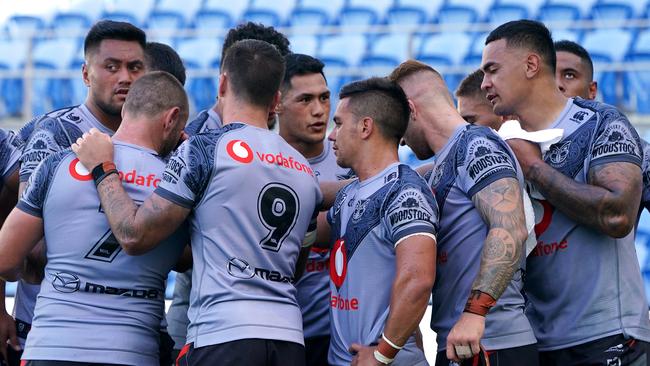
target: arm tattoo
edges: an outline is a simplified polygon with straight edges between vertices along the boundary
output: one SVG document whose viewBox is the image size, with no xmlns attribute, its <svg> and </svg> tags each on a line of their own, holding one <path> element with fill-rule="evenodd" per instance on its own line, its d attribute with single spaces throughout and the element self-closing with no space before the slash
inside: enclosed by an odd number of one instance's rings
<svg viewBox="0 0 650 366">
<path fill-rule="evenodd" d="M 520 263 L 524 240 L 527 236 L 521 191 L 517 180 L 513 178 L 504 178 L 494 182 L 477 193 L 473 198 L 474 204 L 489 228 L 484 244 L 479 273 L 473 284 L 472 289 L 487 293 L 495 299 L 499 298 L 510 282 Z"/>
<path fill-rule="evenodd" d="M 124 242 L 136 235 L 136 231 L 134 225 L 135 216 L 138 208 L 131 198 L 125 191 L 117 174 L 112 174 L 104 179 L 97 188 L 101 203 L 108 219 L 109 223 L 118 242 Z"/>
</svg>

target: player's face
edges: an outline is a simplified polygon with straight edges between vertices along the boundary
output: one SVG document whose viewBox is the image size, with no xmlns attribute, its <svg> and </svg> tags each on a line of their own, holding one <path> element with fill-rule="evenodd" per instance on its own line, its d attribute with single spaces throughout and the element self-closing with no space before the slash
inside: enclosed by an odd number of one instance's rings
<svg viewBox="0 0 650 366">
<path fill-rule="evenodd" d="M 291 82 L 291 86 L 282 99 L 281 111 L 279 115 L 280 119 L 280 128 L 281 134 L 289 143 L 296 142 L 310 145 L 319 143 L 324 140 L 330 111 L 330 92 L 326 84 L 324 77 L 319 73 L 300 75 L 292 77 Z"/>
<path fill-rule="evenodd" d="M 498 131 L 502 123 L 502 118 L 496 115 L 487 99 L 481 96 L 463 96 L 458 98 L 458 104 L 457 108 L 459 113 L 467 123 L 490 127 Z"/>
<path fill-rule="evenodd" d="M 144 56 L 143 49 L 137 42 L 107 39 L 102 41 L 97 49 L 89 53 L 83 69 L 83 76 L 85 84 L 89 87 L 88 99 L 107 115 L 119 116 L 131 84 L 145 73 Z"/>
<path fill-rule="evenodd" d="M 483 51 L 481 68 L 484 73 L 484 77 L 481 89 L 486 91 L 486 96 L 493 108 L 494 113 L 500 116 L 505 115 L 516 114 L 516 110 L 518 105 L 522 99 L 527 93 L 526 70 L 526 61 L 527 53 L 523 49 L 511 47 L 507 47 L 505 38 L 488 43 Z"/>
<path fill-rule="evenodd" d="M 337 160 L 338 165 L 345 168 L 352 168 L 352 163 L 357 153 L 357 148 L 359 144 L 359 134 L 357 130 L 359 119 L 348 108 L 349 98 L 343 98 L 338 104 L 334 117 L 335 126 L 328 138 L 333 143 L 333 147 Z"/>
<path fill-rule="evenodd" d="M 579 56 L 569 52 L 560 51 L 556 53 L 557 64 L 556 62 L 556 81 L 560 89 L 565 96 L 570 97 L 580 96 L 585 99 L 595 99 L 595 88 L 592 96 L 592 86 L 593 82 L 589 79 L 589 75 L 587 67 Z"/>
</svg>

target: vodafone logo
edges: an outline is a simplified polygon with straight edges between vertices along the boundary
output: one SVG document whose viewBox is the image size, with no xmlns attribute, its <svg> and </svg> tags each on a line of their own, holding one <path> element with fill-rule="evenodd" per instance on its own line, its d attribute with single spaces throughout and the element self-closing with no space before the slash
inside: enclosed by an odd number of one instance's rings
<svg viewBox="0 0 650 366">
<path fill-rule="evenodd" d="M 232 140 L 227 144 L 226 149 L 227 153 L 236 161 L 246 164 L 252 162 L 254 155 L 252 150 L 249 145 L 245 142 L 241 140 Z"/>
<path fill-rule="evenodd" d="M 539 238 L 548 228 L 550 226 L 552 217 L 554 210 L 553 206 L 549 202 L 545 200 L 532 200 L 534 211 L 535 217 L 540 219 L 536 224 L 534 228 L 536 237 Z"/>
<path fill-rule="evenodd" d="M 330 263 L 329 267 L 330 271 L 330 277 L 332 281 L 338 289 L 341 287 L 345 279 L 347 272 L 347 257 L 345 245 L 345 241 L 341 239 L 338 239 L 335 244 L 331 252 L 330 257 Z"/>
<path fill-rule="evenodd" d="M 78 158 L 74 158 L 76 159 L 72 160 L 69 166 L 69 172 L 74 179 L 81 181 L 87 181 L 92 180 L 92 176 L 90 172 L 85 168 Z"/>
</svg>

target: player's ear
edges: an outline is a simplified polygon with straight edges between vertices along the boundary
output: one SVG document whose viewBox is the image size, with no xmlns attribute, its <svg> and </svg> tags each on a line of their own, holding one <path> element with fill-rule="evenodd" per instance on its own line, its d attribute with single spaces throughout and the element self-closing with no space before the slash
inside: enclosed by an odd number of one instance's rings
<svg viewBox="0 0 650 366">
<path fill-rule="evenodd" d="M 526 58 L 525 67 L 525 71 L 527 79 L 528 78 L 532 78 L 539 73 L 541 65 L 541 59 L 539 55 L 531 52 Z"/>
<path fill-rule="evenodd" d="M 596 98 L 597 94 L 598 86 L 597 88 L 597 83 L 596 81 L 592 81 L 589 86 L 589 99 L 593 100 Z"/>
<path fill-rule="evenodd" d="M 88 75 L 88 67 L 86 62 L 85 61 L 82 65 L 82 78 L 84 83 L 86 87 L 90 87 L 90 83 Z"/>
<path fill-rule="evenodd" d="M 271 112 L 276 113 L 280 113 L 281 108 L 281 104 L 282 96 L 281 91 L 278 90 L 276 93 L 272 102 L 271 108 Z"/>
<path fill-rule="evenodd" d="M 411 99 L 408 99 L 409 108 L 410 112 L 410 119 L 415 120 L 417 116 L 417 112 L 418 112 L 414 103 Z"/>
<path fill-rule="evenodd" d="M 218 94 L 218 98 L 222 98 L 225 94 L 228 86 L 228 81 L 227 74 L 224 72 L 220 74 L 219 79 Z"/>
<path fill-rule="evenodd" d="M 168 132 L 173 131 L 178 123 L 181 123 L 180 118 L 180 107 L 174 107 L 169 109 L 164 113 L 163 118 L 163 122 L 164 130 Z"/>
<path fill-rule="evenodd" d="M 369 117 L 363 117 L 358 124 L 361 138 L 365 140 L 366 139 L 370 137 L 372 133 L 375 128 L 373 119 Z"/>
</svg>

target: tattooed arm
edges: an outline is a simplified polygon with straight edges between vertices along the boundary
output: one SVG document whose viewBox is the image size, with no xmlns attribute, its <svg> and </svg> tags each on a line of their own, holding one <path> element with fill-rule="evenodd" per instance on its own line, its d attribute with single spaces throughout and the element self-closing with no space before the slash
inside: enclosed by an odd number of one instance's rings
<svg viewBox="0 0 650 366">
<path fill-rule="evenodd" d="M 132 255 L 138 255 L 143 254 L 154 248 L 159 243 L 173 233 L 183 222 L 189 214 L 190 210 L 174 203 L 154 193 L 139 207 L 134 202 L 124 189 L 117 174 L 112 174 L 101 181 L 97 188 L 101 203 L 109 222 L 112 232 L 127 254 Z"/>
<path fill-rule="evenodd" d="M 626 236 L 634 227 L 638 212 L 642 187 L 641 169 L 635 164 L 624 162 L 617 162 L 601 164 L 591 168 L 588 174 L 588 184 L 578 182 L 559 172 L 547 164 L 537 155 L 530 152 L 532 143 L 520 140 L 516 141 L 510 140 L 508 142 L 515 152 L 524 172 L 526 179 L 535 184 L 537 188 L 552 205 L 574 221 L 595 229 L 609 236 L 617 238 Z"/>
<path fill-rule="evenodd" d="M 488 295 L 497 300 L 505 290 L 518 268 L 522 258 L 523 244 L 528 234 L 526 228 L 521 189 L 516 178 L 502 178 L 488 185 L 473 196 L 473 202 L 489 229 L 484 243 L 479 272 L 472 286 L 472 294 L 479 291 Z M 474 356 L 480 351 L 480 340 L 483 335 L 485 323 L 485 317 L 469 312 L 463 312 L 459 320 L 454 326 L 448 335 L 446 352 L 448 358 L 457 362 L 461 360 L 456 353 L 454 346 L 462 346 L 469 345 Z"/>
</svg>

